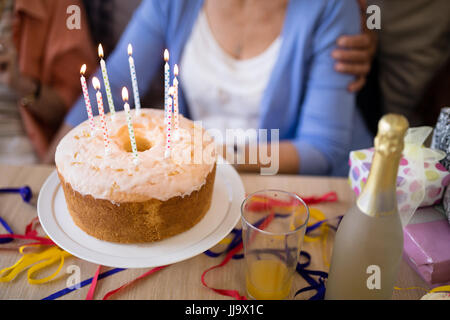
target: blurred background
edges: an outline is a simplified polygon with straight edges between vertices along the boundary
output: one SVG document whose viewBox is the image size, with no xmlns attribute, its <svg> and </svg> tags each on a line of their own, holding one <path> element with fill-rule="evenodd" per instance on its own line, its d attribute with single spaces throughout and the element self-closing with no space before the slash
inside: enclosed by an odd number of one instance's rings
<svg viewBox="0 0 450 320">
<path fill-rule="evenodd" d="M 61 137 L 61 129 L 65 124 L 65 118 L 81 95 L 80 78 L 80 65 L 87 64 L 87 79 L 98 67 L 97 47 L 100 42 L 104 49 L 106 60 L 111 55 L 141 2 L 140 0 L 86 0 L 82 1 L 50 0 L 0 0 L 0 163 L 16 164 L 51 163 L 55 145 Z M 355 95 L 356 107 L 361 113 L 365 123 L 371 134 L 376 134 L 376 125 L 381 116 L 389 112 L 401 113 L 407 117 L 411 126 L 429 125 L 434 127 L 441 108 L 450 105 L 450 0 L 370 0 L 366 1 L 346 0 L 343 2 L 353 2 L 361 9 L 362 25 L 360 34 L 364 37 L 340 45 L 336 37 L 337 49 L 356 54 L 352 56 L 333 55 L 335 62 L 348 65 L 341 72 L 354 76 L 358 81 L 349 90 Z M 163 60 L 158 55 L 159 70 L 141 90 L 142 105 L 146 107 L 158 107 L 163 105 Z M 381 10 L 381 30 L 369 30 L 365 27 L 366 7 L 376 4 Z M 205 9 L 219 44 L 227 45 L 227 37 L 220 39 L 220 17 L 215 22 L 214 0 L 205 2 Z M 81 28 L 69 30 L 66 20 L 73 14 L 66 9 L 72 5 L 79 7 Z M 247 1 L 231 1 L 239 8 Z M 311 173 L 330 173 L 311 170 Z M 279 5 L 288 5 L 286 0 Z M 337 14 L 336 19 L 345 18 Z"/>
</svg>

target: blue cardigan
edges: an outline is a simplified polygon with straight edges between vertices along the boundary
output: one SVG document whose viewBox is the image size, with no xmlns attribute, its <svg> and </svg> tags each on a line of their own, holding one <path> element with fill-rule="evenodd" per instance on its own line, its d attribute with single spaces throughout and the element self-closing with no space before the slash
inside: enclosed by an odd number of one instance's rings
<svg viewBox="0 0 450 320">
<path fill-rule="evenodd" d="M 280 53 L 262 98 L 259 123 L 260 128 L 279 129 L 279 140 L 289 140 L 294 144 L 300 157 L 299 173 L 315 175 L 346 175 L 348 171 L 348 153 L 352 150 L 371 146 L 373 140 L 355 107 L 355 97 L 345 89 L 353 77 L 335 71 L 331 53 L 339 36 L 345 34 L 356 34 L 360 32 L 360 21 L 357 0 L 290 0 L 287 10 L 282 31 L 282 44 Z M 155 74 L 161 69 L 163 48 L 169 48 L 171 67 L 180 62 L 184 47 L 199 13 L 203 6 L 203 0 L 143 0 L 133 17 L 116 48 L 107 61 L 108 72 L 116 110 L 124 109 L 120 95 L 122 86 L 132 87 L 127 57 L 127 43 L 133 44 L 133 53 L 141 95 L 144 94 Z M 83 99 L 80 98 L 67 116 L 66 122 L 74 127 L 87 118 Z M 180 83 L 179 109 L 182 114 L 189 117 L 189 108 L 183 95 L 183 84 Z M 90 97 L 96 97 L 90 84 Z"/>
</svg>

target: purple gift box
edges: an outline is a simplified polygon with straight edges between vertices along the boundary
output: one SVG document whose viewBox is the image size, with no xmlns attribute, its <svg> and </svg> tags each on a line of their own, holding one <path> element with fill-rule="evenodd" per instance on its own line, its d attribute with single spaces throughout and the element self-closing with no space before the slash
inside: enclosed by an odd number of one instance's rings
<svg viewBox="0 0 450 320">
<path fill-rule="evenodd" d="M 427 207 L 418 209 L 409 223 L 404 229 L 404 252 L 408 262 L 431 287 L 450 284 L 450 225 L 444 215 L 433 207 Z"/>
</svg>

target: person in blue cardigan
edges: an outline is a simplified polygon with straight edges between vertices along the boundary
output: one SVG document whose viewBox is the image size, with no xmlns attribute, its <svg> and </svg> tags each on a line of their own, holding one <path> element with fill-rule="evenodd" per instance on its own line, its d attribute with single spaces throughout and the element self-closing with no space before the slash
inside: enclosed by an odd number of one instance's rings
<svg viewBox="0 0 450 320">
<path fill-rule="evenodd" d="M 279 129 L 279 172 L 313 175 L 333 175 L 342 176 L 348 173 L 348 153 L 352 150 L 371 146 L 373 141 L 355 104 L 355 95 L 347 88 L 356 77 L 336 70 L 333 54 L 337 39 L 343 35 L 356 35 L 361 33 L 360 10 L 357 1 L 352 0 L 172 0 L 144 0 L 134 15 L 116 48 L 107 61 L 108 72 L 116 108 L 121 109 L 120 91 L 123 86 L 131 87 L 127 56 L 127 45 L 132 44 L 141 96 L 161 67 L 163 49 L 168 48 L 170 55 L 170 66 L 172 71 L 176 62 L 180 68 L 179 110 L 182 114 L 195 120 L 202 120 L 205 127 L 218 129 L 239 128 L 246 130 L 250 128 Z M 71 128 L 88 118 L 81 97 L 66 118 L 66 122 Z"/>
</svg>

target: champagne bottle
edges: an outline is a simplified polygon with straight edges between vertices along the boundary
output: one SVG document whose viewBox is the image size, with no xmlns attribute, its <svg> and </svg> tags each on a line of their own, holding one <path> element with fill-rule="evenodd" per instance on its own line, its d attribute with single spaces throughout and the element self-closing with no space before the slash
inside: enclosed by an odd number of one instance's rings
<svg viewBox="0 0 450 320">
<path fill-rule="evenodd" d="M 404 144 L 404 136 L 408 126 L 408 121 L 402 115 L 388 114 L 379 121 L 377 135 L 375 139 L 375 151 L 370 172 L 367 182 L 356 203 L 343 217 L 336 234 L 330 268 L 329 277 L 326 286 L 326 299 L 390 299 L 392 294 L 402 256 L 403 246 L 403 231 L 397 207 L 396 190 L 396 183 L 398 168 Z"/>
</svg>

